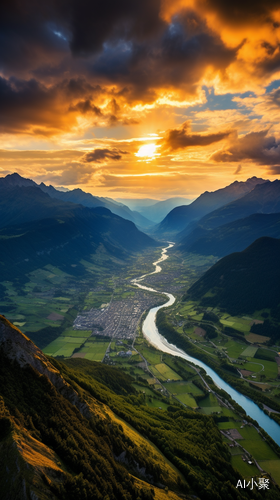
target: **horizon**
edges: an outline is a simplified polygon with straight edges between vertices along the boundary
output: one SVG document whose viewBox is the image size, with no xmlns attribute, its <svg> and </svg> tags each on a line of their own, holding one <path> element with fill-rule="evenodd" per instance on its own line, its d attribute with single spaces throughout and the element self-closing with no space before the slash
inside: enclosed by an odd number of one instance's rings
<svg viewBox="0 0 280 500">
<path fill-rule="evenodd" d="M 141 201 L 142 200 L 154 201 L 156 205 L 156 203 L 163 202 L 171 199 L 182 198 L 186 198 L 191 204 L 200 196 L 205 193 L 212 193 L 218 190 L 210 191 L 206 189 L 206 190 L 199 192 L 196 196 L 192 197 L 187 197 L 183 195 L 172 196 L 160 199 L 153 198 L 149 197 L 130 197 L 132 198 L 126 197 L 127 198 L 122 197 L 104 196 L 104 198 L 112 199 L 117 202 L 125 204 L 125 202 Z M 91 193 L 85 189 L 83 189 L 79 186 L 75 186 L 71 189 L 64 186 L 57 186 L 47 183 L 43 183 L 48 187 L 52 186 L 59 191 L 60 190 L 65 191 L 63 190 L 70 191 L 76 189 L 82 189 L 85 193 L 89 193 L 93 196 L 99 197 L 93 192 Z M 18 175 L 24 179 L 34 181 L 39 187 L 40 183 L 36 181 L 36 177 L 34 178 L 29 177 L 25 177 L 17 172 L 12 172 L 0 178 L 3 178 L 15 175 Z M 227 187 L 237 182 L 245 182 L 251 179 L 256 178 L 256 176 L 252 176 L 244 181 L 237 179 L 233 180 L 229 185 L 224 185 L 217 189 L 222 189 Z M 271 181 L 268 179 L 261 179 L 270 182 L 279 181 L 279 178 L 275 178 Z M 129 195 L 129 192 L 124 194 Z"/>
<path fill-rule="evenodd" d="M 4 50 L 1 56 L 0 91 L 1 119 L 0 174 L 4 176 L 16 170 L 23 176 L 55 186 L 78 187 L 97 196 L 116 198 L 152 197 L 160 200 L 175 197 L 195 198 L 205 190 L 214 191 L 237 180 L 244 181 L 253 175 L 273 181 L 280 173 L 280 126 L 279 122 L 280 70 L 279 46 L 280 34 L 280 10 L 276 3 L 260 0 L 253 12 L 245 2 L 224 5 L 214 0 L 154 0 L 150 2 L 117 3 L 100 5 L 73 3 L 67 7 L 54 1 L 49 9 L 25 0 L 20 5 L 13 0 L 6 7 L 1 20 Z"/>
</svg>

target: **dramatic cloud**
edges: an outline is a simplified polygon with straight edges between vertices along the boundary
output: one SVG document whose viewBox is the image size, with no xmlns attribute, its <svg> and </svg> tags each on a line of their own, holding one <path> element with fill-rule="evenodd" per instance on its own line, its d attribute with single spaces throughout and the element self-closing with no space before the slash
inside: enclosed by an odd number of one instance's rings
<svg viewBox="0 0 280 500">
<path fill-rule="evenodd" d="M 184 122 L 180 128 L 167 131 L 166 135 L 162 142 L 162 146 L 163 150 L 176 151 L 174 150 L 182 149 L 193 146 L 207 146 L 214 143 L 219 141 L 228 137 L 230 133 L 229 131 L 209 134 L 194 134 L 190 133 L 190 122 Z"/>
<path fill-rule="evenodd" d="M 235 140 L 229 148 L 218 151 L 212 155 L 212 159 L 218 162 L 238 162 L 244 160 L 251 160 L 259 164 L 266 165 L 273 165 L 277 166 L 280 165 L 280 140 L 277 141 L 274 136 L 268 136 L 268 130 L 263 130 L 258 132 L 253 132 Z"/>
<path fill-rule="evenodd" d="M 28 175 L 58 184 L 90 186 L 104 195 L 116 185 L 118 192 L 140 185 L 143 193 L 157 183 L 157 189 L 182 194 L 187 189 L 182 180 L 192 181 L 197 171 L 204 180 L 206 172 L 211 172 L 213 182 L 207 181 L 213 188 L 222 186 L 226 178 L 230 183 L 237 174 L 242 180 L 251 175 L 261 175 L 266 166 L 271 176 L 278 174 L 280 131 L 279 117 L 280 95 L 280 15 L 279 0 L 236 0 L 232 3 L 221 0 L 40 0 L 3 0 L 1 4 L 0 27 L 0 130 L 1 149 L 18 153 L 18 160 L 4 153 L 0 159 L 2 171 L 20 169 L 28 171 Z M 148 158 L 136 156 L 140 146 L 157 145 L 157 155 Z M 192 194 L 200 194 L 199 182 L 198 178 L 192 184 Z M 43 148 L 53 151 L 44 158 Z M 61 156 L 55 155 L 54 150 L 61 150 Z M 25 152 L 31 150 L 28 159 Z"/>
<path fill-rule="evenodd" d="M 127 153 L 129 152 L 116 149 L 108 150 L 110 149 L 100 149 L 96 148 L 96 149 L 92 151 L 85 154 L 81 159 L 84 163 L 101 163 L 107 160 L 114 160 L 116 161 L 121 159 L 123 154 L 129 154 Z"/>
</svg>

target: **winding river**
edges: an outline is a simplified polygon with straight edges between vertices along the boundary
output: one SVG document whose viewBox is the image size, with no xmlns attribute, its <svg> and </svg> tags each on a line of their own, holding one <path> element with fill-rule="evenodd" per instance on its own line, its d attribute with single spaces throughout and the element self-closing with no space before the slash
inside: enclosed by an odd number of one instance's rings
<svg viewBox="0 0 280 500">
<path fill-rule="evenodd" d="M 166 295 L 169 300 L 163 305 L 152 308 L 144 321 L 142 329 L 144 335 L 149 341 L 153 345 L 158 349 L 169 354 L 180 357 L 204 369 L 213 380 L 217 386 L 224 390 L 242 407 L 251 418 L 255 419 L 262 428 L 273 438 L 276 443 L 280 446 L 280 427 L 275 421 L 270 418 L 250 399 L 240 393 L 229 385 L 210 368 L 205 363 L 190 356 L 182 350 L 171 344 L 159 333 L 155 322 L 157 311 L 163 307 L 170 307 L 175 301 L 175 297 L 171 294 L 164 292 L 160 292 L 151 288 L 140 284 L 146 277 L 161 272 L 161 268 L 159 264 L 168 258 L 167 250 L 175 245 L 171 242 L 167 247 L 162 250 L 161 258 L 152 264 L 155 266 L 155 271 L 132 280 L 132 283 L 142 289 Z"/>
</svg>

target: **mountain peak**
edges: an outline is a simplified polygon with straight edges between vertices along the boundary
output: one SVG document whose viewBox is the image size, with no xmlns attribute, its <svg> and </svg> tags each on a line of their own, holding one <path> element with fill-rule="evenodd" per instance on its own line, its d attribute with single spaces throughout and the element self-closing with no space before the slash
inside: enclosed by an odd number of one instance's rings
<svg viewBox="0 0 280 500">
<path fill-rule="evenodd" d="M 5 177 L 0 179 L 2 181 L 1 183 L 6 185 L 7 186 L 11 187 L 16 186 L 37 186 L 37 185 L 33 180 L 29 179 L 27 179 L 19 175 L 18 173 L 14 172 L 13 174 L 9 174 Z"/>
</svg>

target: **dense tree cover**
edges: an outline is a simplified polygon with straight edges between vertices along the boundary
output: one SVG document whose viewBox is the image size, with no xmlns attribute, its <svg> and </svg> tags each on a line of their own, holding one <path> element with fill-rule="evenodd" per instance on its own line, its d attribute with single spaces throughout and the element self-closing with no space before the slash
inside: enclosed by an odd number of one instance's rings
<svg viewBox="0 0 280 500">
<path fill-rule="evenodd" d="M 40 375 L 31 368 L 22 369 L 15 363 L 10 362 L 0 354 L 0 388 L 5 403 L 13 419 L 18 425 L 23 426 L 36 438 L 53 448 L 67 467 L 69 472 L 63 484 L 51 487 L 59 499 L 92 500 L 98 499 L 115 500 L 153 500 L 153 487 L 139 489 L 126 469 L 136 472 L 135 464 L 145 468 L 147 477 L 156 482 L 168 483 L 168 478 L 162 476 L 161 468 L 147 449 L 142 449 L 125 434 L 121 426 L 98 412 L 89 420 L 83 417 L 78 410 L 60 395 L 46 377 Z M 90 366 L 90 362 L 83 363 L 77 359 L 78 369 L 74 369 L 75 359 L 67 365 L 56 361 L 55 366 L 60 368 L 65 377 L 85 399 L 95 398 L 95 404 L 105 403 L 117 414 L 158 447 L 167 458 L 183 473 L 187 482 L 185 486 L 178 480 L 178 488 L 188 489 L 204 500 L 210 500 L 262 498 L 257 491 L 242 491 L 235 488 L 240 474 L 232 468 L 229 462 L 229 451 L 222 442 L 222 438 L 212 418 L 173 406 L 171 412 L 161 412 L 143 405 L 142 395 L 136 394 L 131 385 L 129 376 L 119 374 L 117 369 L 94 363 Z M 125 451 L 126 457 L 126 466 L 120 464 L 113 458 Z M 123 387 L 119 395 L 106 385 L 115 386 L 117 379 Z M 271 500 L 277 498 L 275 490 L 271 489 L 266 496 Z"/>
<path fill-rule="evenodd" d="M 272 321 L 268 319 L 265 319 L 263 323 L 264 324 L 253 324 L 251 327 L 250 331 L 257 334 L 265 336 L 270 337 L 270 341 L 269 344 L 272 345 L 278 341 L 280 336 L 279 333 L 279 324 L 272 320 Z"/>
<path fill-rule="evenodd" d="M 219 317 L 214 313 L 210 311 L 209 313 L 209 311 L 205 311 L 203 316 L 203 320 L 206 321 L 210 321 L 215 323 L 219 322 Z"/>
<path fill-rule="evenodd" d="M 208 339 L 212 339 L 217 337 L 217 331 L 213 326 L 206 324 L 202 324 L 200 325 L 206 332 L 206 336 Z"/>
</svg>

